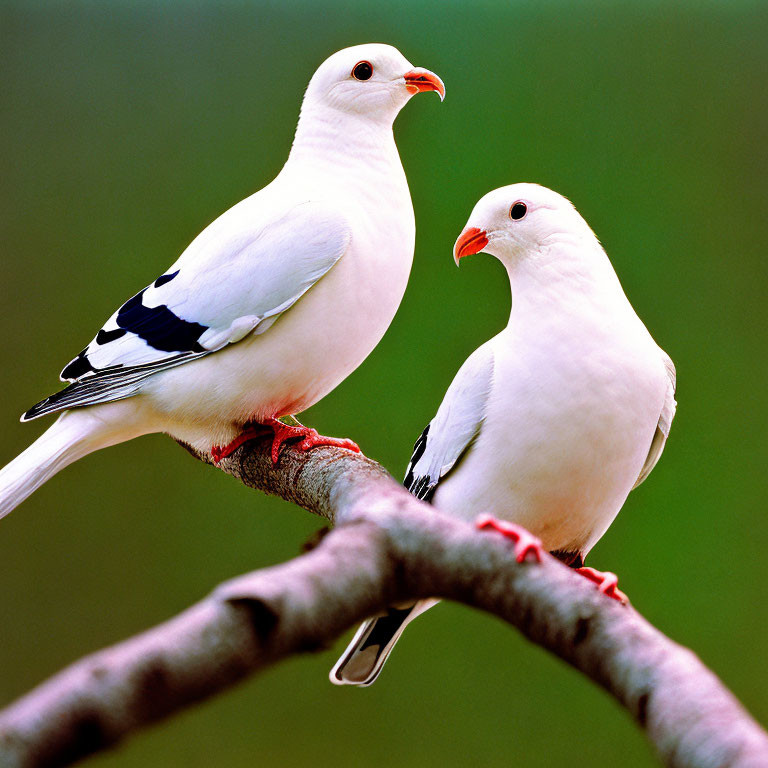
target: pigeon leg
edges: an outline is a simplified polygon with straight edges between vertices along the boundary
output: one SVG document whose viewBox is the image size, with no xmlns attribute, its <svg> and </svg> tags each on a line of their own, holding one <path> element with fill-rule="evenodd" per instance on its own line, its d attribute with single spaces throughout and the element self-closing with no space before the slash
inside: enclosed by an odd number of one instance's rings
<svg viewBox="0 0 768 768">
<path fill-rule="evenodd" d="M 271 449 L 272 463 L 277 463 L 281 446 L 285 441 L 300 439 L 298 446 L 299 450 L 306 451 L 318 446 L 333 446 L 343 448 L 358 453 L 360 448 L 351 440 L 322 436 L 315 429 L 303 426 L 291 417 L 296 424 L 292 425 L 286 424 L 278 419 L 270 418 L 261 423 L 248 428 L 227 445 L 222 447 L 214 446 L 211 451 L 214 462 L 217 463 L 232 453 L 244 443 L 250 440 L 264 436 L 266 429 L 270 429 L 275 433 Z"/>
<path fill-rule="evenodd" d="M 216 465 L 223 459 L 229 456 L 243 444 L 251 440 L 264 437 L 268 430 L 264 426 L 256 424 L 247 427 L 228 444 L 223 446 L 216 445 L 211 448 L 211 456 Z"/>
<path fill-rule="evenodd" d="M 517 563 L 523 563 L 530 554 L 532 562 L 541 562 L 542 548 L 541 541 L 524 528 L 509 522 L 499 520 L 490 515 L 485 514 L 478 517 L 475 523 L 477 530 L 493 530 L 510 539 L 514 544 L 514 549 Z"/>
<path fill-rule="evenodd" d="M 615 574 L 608 572 L 602 572 L 592 568 L 586 566 L 573 569 L 578 573 L 597 585 L 600 592 L 624 604 L 628 604 L 629 600 L 627 596 L 617 588 L 618 578 Z"/>
</svg>

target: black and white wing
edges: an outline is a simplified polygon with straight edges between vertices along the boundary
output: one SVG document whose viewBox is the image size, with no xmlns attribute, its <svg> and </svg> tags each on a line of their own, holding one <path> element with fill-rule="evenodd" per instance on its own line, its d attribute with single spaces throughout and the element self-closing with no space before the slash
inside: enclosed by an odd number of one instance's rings
<svg viewBox="0 0 768 768">
<path fill-rule="evenodd" d="M 435 416 L 416 441 L 404 482 L 407 489 L 420 500 L 430 500 L 440 480 L 449 473 L 479 434 L 485 415 L 486 405 L 493 379 L 494 359 L 491 344 L 484 344 L 465 361 L 452 382 Z"/>
<path fill-rule="evenodd" d="M 666 353 L 661 350 L 668 380 L 665 400 L 656 430 L 644 465 L 633 489 L 640 485 L 648 476 L 657 463 L 664 449 L 675 413 L 677 404 L 675 399 L 676 385 L 676 372 L 674 364 Z"/>
<path fill-rule="evenodd" d="M 21 417 L 25 421 L 60 410 L 126 398 L 138 392 L 144 380 L 156 373 L 208 355 L 253 333 L 262 333 L 334 265 L 347 249 L 352 234 L 345 218 L 325 203 L 306 201 L 266 211 L 253 196 L 233 207 L 204 230 L 168 271 L 121 306 L 84 350 L 62 370 L 61 378 L 71 385 L 34 406 Z"/>
</svg>

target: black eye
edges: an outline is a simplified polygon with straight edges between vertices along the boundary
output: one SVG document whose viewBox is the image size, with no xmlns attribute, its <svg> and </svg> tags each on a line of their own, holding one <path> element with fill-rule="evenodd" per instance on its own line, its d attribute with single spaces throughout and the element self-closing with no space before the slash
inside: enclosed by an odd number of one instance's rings
<svg viewBox="0 0 768 768">
<path fill-rule="evenodd" d="M 524 203 L 519 201 L 514 203 L 511 207 L 509 214 L 511 219 L 516 220 L 523 219 L 527 212 L 527 205 Z"/>
<path fill-rule="evenodd" d="M 359 81 L 365 81 L 370 79 L 373 74 L 373 66 L 368 61 L 362 61 L 355 65 L 352 71 L 352 76 Z"/>
</svg>

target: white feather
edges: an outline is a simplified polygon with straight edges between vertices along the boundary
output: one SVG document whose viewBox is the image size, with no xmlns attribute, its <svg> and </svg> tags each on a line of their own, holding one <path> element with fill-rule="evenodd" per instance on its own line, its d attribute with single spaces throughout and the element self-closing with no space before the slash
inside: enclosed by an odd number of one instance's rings
<svg viewBox="0 0 768 768">
<path fill-rule="evenodd" d="M 203 450 L 232 440 L 246 423 L 300 412 L 321 399 L 363 361 L 384 334 L 404 293 L 413 255 L 415 224 L 409 191 L 392 132 L 393 119 L 412 96 L 403 76 L 414 68 L 394 47 L 375 44 L 346 49 L 330 57 L 316 72 L 306 92 L 291 153 L 282 171 L 271 184 L 234 206 L 204 229 L 165 274 L 112 315 L 94 340 L 62 373 L 71 385 L 29 410 L 26 419 L 68 408 L 88 406 L 119 420 L 118 410 L 104 410 L 119 398 L 133 414 L 140 413 L 141 433 L 164 431 Z M 351 72 L 362 59 L 372 63 L 374 75 L 365 82 L 356 80 Z M 16 504 L 23 494 L 13 492 L 7 497 Z M 41 483 L 50 472 L 35 475 Z"/>
<path fill-rule="evenodd" d="M 54 424 L 23 452 L 0 471 L 0 518 L 4 517 L 51 477 L 69 464 L 96 450 L 121 442 L 141 434 L 143 430 L 138 421 L 138 413 L 132 403 L 120 402 L 85 410 L 69 411 L 61 415 Z"/>
<path fill-rule="evenodd" d="M 472 354 L 457 374 L 428 429 L 417 441 L 405 483 L 419 498 L 431 498 L 439 509 L 471 521 L 485 513 L 525 526 L 551 551 L 584 557 L 614 519 L 632 488 L 646 477 L 660 457 L 675 412 L 675 372 L 670 358 L 659 349 L 627 300 L 612 267 L 595 236 L 570 203 L 556 193 L 536 185 L 518 184 L 489 193 L 477 204 L 467 225 L 470 237 L 484 231 L 487 251 L 500 258 L 508 272 L 514 296 L 508 327 Z M 399 622 L 372 620 L 363 625 L 331 673 L 333 683 L 368 686 L 374 679 L 412 615 Z M 526 204 L 526 216 L 512 220 L 510 213 L 516 201 Z M 377 625 L 376 644 L 369 639 Z"/>
</svg>

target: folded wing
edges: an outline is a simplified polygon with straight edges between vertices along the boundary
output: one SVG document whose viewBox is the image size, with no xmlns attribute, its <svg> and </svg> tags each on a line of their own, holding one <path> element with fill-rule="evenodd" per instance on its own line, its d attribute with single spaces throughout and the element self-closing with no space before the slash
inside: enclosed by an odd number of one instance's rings
<svg viewBox="0 0 768 768">
<path fill-rule="evenodd" d="M 666 353 L 660 350 L 667 374 L 667 391 L 657 427 L 644 465 L 633 489 L 640 485 L 649 475 L 657 463 L 664 449 L 666 442 L 676 410 L 675 394 L 676 390 L 676 372 L 674 364 Z"/>
<path fill-rule="evenodd" d="M 435 416 L 416 441 L 404 482 L 408 490 L 419 499 L 430 500 L 440 480 L 448 474 L 479 434 L 484 418 L 487 399 L 489 394 L 493 375 L 494 360 L 491 345 L 485 344 L 473 353 L 462 366 L 450 386 Z"/>
<path fill-rule="evenodd" d="M 202 232 L 167 272 L 122 305 L 109 319 L 88 346 L 62 370 L 62 380 L 72 382 L 69 386 L 32 407 L 21 419 L 27 420 L 60 410 L 125 398 L 139 392 L 142 382 L 154 374 L 208 355 L 253 333 L 263 333 L 338 261 L 347 249 L 352 234 L 345 218 L 324 202 L 304 201 L 266 212 L 251 197 L 231 209 Z"/>
</svg>

